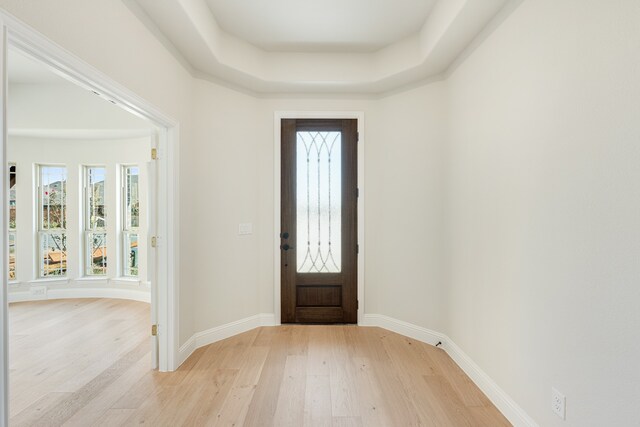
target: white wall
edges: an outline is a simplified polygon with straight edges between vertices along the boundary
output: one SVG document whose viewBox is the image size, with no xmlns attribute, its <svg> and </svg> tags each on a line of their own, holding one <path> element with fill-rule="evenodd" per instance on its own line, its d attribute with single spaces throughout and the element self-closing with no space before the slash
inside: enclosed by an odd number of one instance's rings
<svg viewBox="0 0 640 427">
<path fill-rule="evenodd" d="M 195 293 L 198 297 L 195 305 L 196 329 L 200 331 L 259 313 L 274 313 L 273 288 L 274 240 L 274 154 L 274 111 L 363 111 L 365 115 L 365 202 L 366 230 L 365 312 L 396 316 L 424 327 L 433 328 L 443 327 L 441 250 L 442 238 L 442 205 L 440 160 L 446 125 L 441 107 L 444 95 L 443 84 L 430 85 L 382 100 L 334 99 L 258 99 L 203 81 L 196 81 L 195 118 L 200 125 L 195 137 L 204 144 L 191 158 L 193 173 L 197 175 L 192 192 L 203 195 L 191 219 L 194 262 L 209 267 L 194 273 Z M 254 226 L 252 236 L 238 236 L 237 231 L 240 222 L 251 222 Z"/>
<path fill-rule="evenodd" d="M 60 140 L 10 136 L 8 141 L 7 156 L 10 162 L 16 164 L 17 236 L 16 281 L 9 286 L 9 300 L 26 300 L 42 298 L 28 294 L 31 286 L 48 287 L 48 296 L 56 296 L 57 291 L 66 290 L 58 295 L 73 296 L 72 288 L 78 296 L 92 295 L 91 291 L 100 288 L 95 295 L 100 295 L 105 289 L 123 289 L 137 292 L 140 299 L 149 292 L 147 280 L 147 224 L 148 206 L 144 189 L 148 185 L 147 162 L 149 158 L 150 137 L 134 139 L 112 140 Z M 35 225 L 37 172 L 36 165 L 64 165 L 67 169 L 67 274 L 64 280 L 38 279 L 38 273 L 36 236 Z M 87 277 L 83 270 L 84 259 L 82 221 L 83 203 L 82 198 L 83 166 L 104 166 L 106 170 L 105 193 L 107 228 L 107 252 L 108 264 L 106 277 Z M 122 165 L 138 165 L 140 169 L 140 218 L 139 247 L 140 267 L 138 280 L 122 277 L 121 249 L 121 224 L 120 173 Z"/>
<path fill-rule="evenodd" d="M 447 239 L 450 243 L 448 323 L 447 334 L 542 426 L 638 426 L 640 420 L 640 241 L 640 4 L 637 0 L 529 0 L 524 2 L 448 80 L 450 135 L 447 158 Z M 564 422 L 550 411 L 551 386 L 567 395 L 567 418 Z"/>
<path fill-rule="evenodd" d="M 442 157 L 446 142 L 445 92 L 443 83 L 435 83 L 377 101 L 367 119 L 366 184 L 366 313 L 382 314 L 429 329 L 441 331 L 444 326 L 446 310 L 443 306 L 445 287 L 444 278 Z"/>
<path fill-rule="evenodd" d="M 258 223 L 258 185 L 260 176 L 258 170 L 260 139 L 259 132 L 254 125 L 257 113 L 257 101 L 253 98 L 209 83 L 195 81 L 194 122 L 199 124 L 193 137 L 200 142 L 198 149 L 187 153 L 183 158 L 189 166 L 192 202 L 184 238 L 191 242 L 189 249 L 192 282 L 196 297 L 190 309 L 195 317 L 195 330 L 200 331 L 257 314 L 259 310 L 258 293 L 258 264 L 259 256 L 257 244 L 258 227 L 254 227 L 254 235 L 238 236 L 238 223 L 247 222 Z"/>
</svg>

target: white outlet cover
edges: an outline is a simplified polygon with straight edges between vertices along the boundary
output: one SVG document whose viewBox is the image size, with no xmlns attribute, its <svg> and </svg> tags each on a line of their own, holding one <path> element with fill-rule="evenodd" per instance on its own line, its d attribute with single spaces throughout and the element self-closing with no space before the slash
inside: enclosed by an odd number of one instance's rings
<svg viewBox="0 0 640 427">
<path fill-rule="evenodd" d="M 44 286 L 32 286 L 29 291 L 32 296 L 38 296 L 45 297 L 47 292 L 47 288 Z"/>
<path fill-rule="evenodd" d="M 240 223 L 238 227 L 238 234 L 241 235 L 248 235 L 252 234 L 252 223 Z"/>
<path fill-rule="evenodd" d="M 558 415 L 558 416 L 564 420 L 566 419 L 566 397 L 556 389 L 552 387 L 552 394 L 551 405 L 552 411 Z"/>
</svg>

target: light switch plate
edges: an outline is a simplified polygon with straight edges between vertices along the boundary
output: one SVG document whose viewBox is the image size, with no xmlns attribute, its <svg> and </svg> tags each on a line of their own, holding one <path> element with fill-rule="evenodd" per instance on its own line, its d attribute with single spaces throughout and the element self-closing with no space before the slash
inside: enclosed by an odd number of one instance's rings
<svg viewBox="0 0 640 427">
<path fill-rule="evenodd" d="M 248 235 L 252 234 L 252 223 L 240 223 L 238 229 L 238 234 L 241 235 Z"/>
</svg>

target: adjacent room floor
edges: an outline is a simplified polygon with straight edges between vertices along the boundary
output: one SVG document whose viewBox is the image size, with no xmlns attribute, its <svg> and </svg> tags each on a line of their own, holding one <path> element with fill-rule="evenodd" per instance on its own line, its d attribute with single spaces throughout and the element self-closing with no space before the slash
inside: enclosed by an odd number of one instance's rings
<svg viewBox="0 0 640 427">
<path fill-rule="evenodd" d="M 9 305 L 10 349 L 10 426 L 54 426 L 63 424 L 88 426 L 101 420 L 107 409 L 118 407 L 117 403 L 121 395 L 147 374 L 151 374 L 150 307 L 148 303 L 113 299 L 68 299 L 33 302 L 13 303 Z"/>
<path fill-rule="evenodd" d="M 382 329 L 351 326 L 295 326 L 263 327 L 199 349 L 175 373 L 160 373 L 150 370 L 149 305 L 142 303 L 119 300 L 86 299 L 11 304 L 11 395 L 12 425 L 96 425 L 207 426 L 211 425 L 242 426 L 508 426 L 508 422 L 469 379 L 442 350 Z"/>
</svg>

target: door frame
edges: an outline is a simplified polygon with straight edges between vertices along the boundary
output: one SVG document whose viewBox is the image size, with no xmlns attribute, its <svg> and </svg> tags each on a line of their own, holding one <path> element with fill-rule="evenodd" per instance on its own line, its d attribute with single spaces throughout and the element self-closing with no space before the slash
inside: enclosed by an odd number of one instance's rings
<svg viewBox="0 0 640 427">
<path fill-rule="evenodd" d="M 358 174 L 357 178 L 359 193 L 357 213 L 358 228 L 357 232 L 358 238 L 359 252 L 357 258 L 357 296 L 359 303 L 357 314 L 357 323 L 362 325 L 365 303 L 364 283 L 365 277 L 365 228 L 364 223 L 365 218 L 364 163 L 365 136 L 364 131 L 364 112 L 360 111 L 275 111 L 274 116 L 274 230 L 273 239 L 274 261 L 274 307 L 275 325 L 281 325 L 281 252 L 280 247 L 281 217 L 281 120 L 286 119 L 357 119 L 358 142 L 357 157 Z"/>
<path fill-rule="evenodd" d="M 8 47 L 14 48 L 51 68 L 55 72 L 83 88 L 94 91 L 104 98 L 158 127 L 157 200 L 156 231 L 150 230 L 149 236 L 158 235 L 160 243 L 157 248 L 156 269 L 155 274 L 158 298 L 155 302 L 158 316 L 159 371 L 171 371 L 176 369 L 178 346 L 177 334 L 178 328 L 178 283 L 177 279 L 178 265 L 178 212 L 172 207 L 179 206 L 176 202 L 178 185 L 177 156 L 179 144 L 179 123 L 133 92 L 118 83 L 8 13 L 0 9 L 0 93 L 2 101 L 0 105 L 1 134 L 0 155 L 1 170 L 0 185 L 5 185 L 6 178 L 7 112 L 6 93 L 8 86 L 8 77 L 6 67 Z M 0 401 L 0 425 L 8 425 L 8 394 L 9 390 L 8 367 L 8 307 L 6 279 L 2 279 L 0 294 L 0 327 L 2 334 L 0 341 L 0 391 L 3 397 Z M 0 212 L 0 220 L 3 231 L 0 238 L 0 273 L 6 278 L 7 266 L 6 242 L 8 231 L 6 192 L 2 191 L 0 201 L 4 207 Z"/>
</svg>

